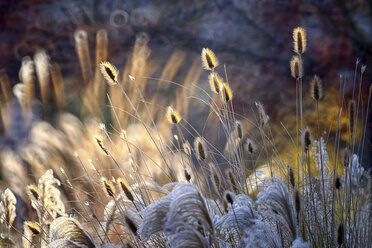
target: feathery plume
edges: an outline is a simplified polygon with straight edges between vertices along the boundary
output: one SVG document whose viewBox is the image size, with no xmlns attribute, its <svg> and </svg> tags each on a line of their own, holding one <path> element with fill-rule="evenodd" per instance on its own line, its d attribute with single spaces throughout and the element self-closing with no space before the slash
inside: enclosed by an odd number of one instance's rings
<svg viewBox="0 0 372 248">
<path fill-rule="evenodd" d="M 230 87 L 227 83 L 223 83 L 219 85 L 221 86 L 220 87 L 221 97 L 223 101 L 224 102 L 226 103 L 230 101 L 231 100 L 232 100 L 233 95 Z"/>
<path fill-rule="evenodd" d="M 223 84 L 223 80 L 222 79 L 218 74 L 217 72 L 211 72 L 208 77 L 208 79 L 211 91 L 217 94 L 221 93 L 220 92 L 220 85 Z"/>
<path fill-rule="evenodd" d="M 323 96 L 323 92 L 322 83 L 320 79 L 317 75 L 315 75 L 311 83 L 311 94 L 314 100 L 318 101 L 322 100 Z"/>
<path fill-rule="evenodd" d="M 31 201 L 38 201 L 40 198 L 40 193 L 38 188 L 34 185 L 28 185 L 26 189 L 27 194 L 29 197 Z"/>
<path fill-rule="evenodd" d="M 133 194 L 131 192 L 129 188 L 125 182 L 122 178 L 118 178 L 117 181 L 118 184 L 123 191 L 126 196 L 129 200 L 133 202 L 134 200 Z"/>
<path fill-rule="evenodd" d="M 107 61 L 104 61 L 100 63 L 100 69 L 102 74 L 108 83 L 110 85 L 114 85 L 118 83 L 118 78 L 119 72 L 114 65 Z"/>
<path fill-rule="evenodd" d="M 200 137 L 197 137 L 194 142 L 194 148 L 196 152 L 197 156 L 199 160 L 204 161 L 207 157 L 208 156 L 207 149 L 204 139 Z"/>
<path fill-rule="evenodd" d="M 50 81 L 49 79 L 50 75 L 49 71 L 50 67 L 49 58 L 45 51 L 44 50 L 41 50 L 37 51 L 34 57 L 34 60 L 36 72 L 38 80 L 40 87 L 42 102 L 45 104 L 48 98 L 48 85 Z"/>
<path fill-rule="evenodd" d="M 309 151 L 309 148 L 312 142 L 311 139 L 310 130 L 307 126 L 302 134 L 303 143 L 304 147 L 304 151 L 307 152 Z"/>
<path fill-rule="evenodd" d="M 91 78 L 93 74 L 92 71 L 92 67 L 89 49 L 88 39 L 88 35 L 86 31 L 79 29 L 81 30 L 76 30 L 74 34 L 75 45 L 75 49 L 77 54 L 79 58 L 80 65 L 82 72 L 84 81 L 87 83 Z"/>
<path fill-rule="evenodd" d="M 213 51 L 207 48 L 204 48 L 202 49 L 201 58 L 204 69 L 209 70 L 215 70 L 213 69 L 219 65 L 218 60 Z"/>
<path fill-rule="evenodd" d="M 13 193 L 10 189 L 7 188 L 1 195 L 0 204 L 0 222 L 5 224 L 7 227 L 9 231 L 10 229 L 16 216 L 16 207 L 17 201 Z"/>
<path fill-rule="evenodd" d="M 356 119 L 356 104 L 354 100 L 350 100 L 349 103 L 348 109 L 349 117 L 349 123 L 351 139 L 354 136 Z"/>
<path fill-rule="evenodd" d="M 294 50 L 298 55 L 303 54 L 306 50 L 306 33 L 304 29 L 300 27 L 298 27 L 294 29 L 293 34 L 294 46 Z"/>
<path fill-rule="evenodd" d="M 293 56 L 290 62 L 290 66 L 291 74 L 293 78 L 298 79 L 302 78 L 303 74 L 303 67 L 302 60 L 298 57 L 300 56 L 294 55 L 296 56 Z"/>
<path fill-rule="evenodd" d="M 168 106 L 167 109 L 166 115 L 166 119 L 172 124 L 176 124 L 180 122 L 181 118 L 180 114 L 175 110 L 172 107 Z"/>
<path fill-rule="evenodd" d="M 115 192 L 115 188 L 113 184 L 106 178 L 105 177 L 101 177 L 100 181 L 101 181 L 103 191 L 105 192 L 108 197 L 114 197 Z"/>
</svg>

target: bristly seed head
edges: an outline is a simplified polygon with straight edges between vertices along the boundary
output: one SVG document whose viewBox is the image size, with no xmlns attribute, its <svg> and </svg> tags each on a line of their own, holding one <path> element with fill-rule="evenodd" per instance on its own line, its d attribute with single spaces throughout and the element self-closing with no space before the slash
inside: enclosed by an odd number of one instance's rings
<svg viewBox="0 0 372 248">
<path fill-rule="evenodd" d="M 304 53 L 306 50 L 306 32 L 303 28 L 299 27 L 296 27 L 293 32 L 294 48 L 295 53 L 299 54 L 299 55 Z"/>
<path fill-rule="evenodd" d="M 221 86 L 220 87 L 221 97 L 223 102 L 226 103 L 232 100 L 233 94 L 230 87 L 227 83 L 223 83 L 219 85 Z"/>
<path fill-rule="evenodd" d="M 219 65 L 218 60 L 214 53 L 210 49 L 206 48 L 204 48 L 202 49 L 201 58 L 204 69 L 209 70 L 215 70 L 213 69 Z"/>
<path fill-rule="evenodd" d="M 303 69 L 302 60 L 298 57 L 300 56 L 294 55 L 296 56 L 293 56 L 290 62 L 290 66 L 291 74 L 293 78 L 298 79 L 302 78 L 303 74 Z"/>
<path fill-rule="evenodd" d="M 295 202 L 295 207 L 297 214 L 298 216 L 301 210 L 301 199 L 300 194 L 298 190 L 295 190 L 294 194 Z"/>
<path fill-rule="evenodd" d="M 258 102 L 255 103 L 258 110 L 259 116 L 260 126 L 263 127 L 267 125 L 269 120 L 269 116 L 267 115 L 263 106 L 262 103 Z"/>
<path fill-rule="evenodd" d="M 238 139 L 242 139 L 244 134 L 242 123 L 240 121 L 236 121 L 235 124 L 235 128 Z"/>
<path fill-rule="evenodd" d="M 350 160 L 350 152 L 348 148 L 345 148 L 342 153 L 342 164 L 344 167 L 348 167 Z"/>
<path fill-rule="evenodd" d="M 211 173 L 211 177 L 213 185 L 215 188 L 218 193 L 220 188 L 221 183 L 221 179 L 220 175 L 217 170 L 214 164 L 211 162 L 210 164 L 209 162 L 209 166 Z"/>
<path fill-rule="evenodd" d="M 114 197 L 115 192 L 115 188 L 113 184 L 106 178 L 105 177 L 101 177 L 100 181 L 101 181 L 102 186 L 103 190 L 106 194 L 106 195 L 110 197 Z"/>
<path fill-rule="evenodd" d="M 302 134 L 303 141 L 304 151 L 307 152 L 309 151 L 309 148 L 312 142 L 311 139 L 310 131 L 308 127 L 306 127 Z"/>
<path fill-rule="evenodd" d="M 118 83 L 118 78 L 119 72 L 114 65 L 107 61 L 104 61 L 100 63 L 100 69 L 102 74 L 108 83 L 110 85 L 114 85 Z"/>
<path fill-rule="evenodd" d="M 191 178 L 191 174 L 185 169 L 184 168 L 184 173 L 186 181 L 190 183 Z"/>
<path fill-rule="evenodd" d="M 226 172 L 231 186 L 233 191 L 236 193 L 238 192 L 238 186 L 236 181 L 235 178 L 234 174 L 231 169 L 227 169 Z"/>
<path fill-rule="evenodd" d="M 220 85 L 223 84 L 223 80 L 222 79 L 218 74 L 217 72 L 211 72 L 208 77 L 209 82 L 211 91 L 217 94 L 221 93 L 220 92 Z"/>
<path fill-rule="evenodd" d="M 228 203 L 232 205 L 233 205 L 234 201 L 235 195 L 234 193 L 229 191 L 225 191 L 224 195 L 223 196 L 224 200 Z"/>
<path fill-rule="evenodd" d="M 254 142 L 252 142 L 254 141 L 248 138 L 246 141 L 246 143 L 245 148 L 248 153 L 248 154 L 253 155 L 251 154 L 255 153 L 256 149 L 256 146 Z"/>
<path fill-rule="evenodd" d="M 180 122 L 181 118 L 180 114 L 175 110 L 172 107 L 168 106 L 166 116 L 167 120 L 172 124 L 176 124 Z"/>
<path fill-rule="evenodd" d="M 97 135 L 94 137 L 96 141 L 99 146 L 103 151 L 105 154 L 109 156 L 109 153 L 105 146 L 103 145 L 102 138 Z"/>
<path fill-rule="evenodd" d="M 126 223 L 128 228 L 132 233 L 133 235 L 137 236 L 137 232 L 138 228 L 136 223 L 127 215 L 125 215 L 125 223 Z"/>
<path fill-rule="evenodd" d="M 323 92 L 322 83 L 320 79 L 317 75 L 315 75 L 311 83 L 311 93 L 314 100 L 319 101 L 323 99 Z"/>
<path fill-rule="evenodd" d="M 28 229 L 32 232 L 33 235 L 37 235 L 41 233 L 41 229 L 39 225 L 37 223 L 28 221 L 25 221 L 24 223 L 24 227 Z"/>
<path fill-rule="evenodd" d="M 194 148 L 197 154 L 198 159 L 202 161 L 204 161 L 207 157 L 208 154 L 207 153 L 205 141 L 201 137 L 197 137 L 194 142 Z"/>
<path fill-rule="evenodd" d="M 131 192 L 129 188 L 125 182 L 122 178 L 118 178 L 117 181 L 117 182 L 121 188 L 128 199 L 133 202 L 134 200 L 133 194 Z"/>
<path fill-rule="evenodd" d="M 184 144 L 183 142 L 183 149 L 186 154 L 190 156 L 191 156 L 192 151 L 191 153 L 191 147 L 189 142 L 187 140 Z"/>
</svg>

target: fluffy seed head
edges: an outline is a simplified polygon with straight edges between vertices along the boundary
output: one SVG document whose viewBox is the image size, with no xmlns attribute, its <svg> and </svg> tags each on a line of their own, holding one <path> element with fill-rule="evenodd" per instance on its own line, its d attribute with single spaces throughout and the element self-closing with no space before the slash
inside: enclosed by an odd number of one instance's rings
<svg viewBox="0 0 372 248">
<path fill-rule="evenodd" d="M 114 197 L 115 192 L 115 188 L 113 184 L 106 178 L 105 177 L 101 177 L 100 181 L 101 181 L 103 191 L 105 192 L 108 197 Z"/>
<path fill-rule="evenodd" d="M 38 188 L 34 185 L 28 185 L 26 189 L 27 194 L 29 197 L 31 201 L 38 201 L 40 198 L 40 193 Z"/>
<path fill-rule="evenodd" d="M 209 82 L 211 91 L 218 94 L 220 93 L 220 86 L 223 82 L 222 78 L 219 76 L 217 72 L 211 72 L 208 77 Z"/>
<path fill-rule="evenodd" d="M 118 78 L 119 72 L 114 65 L 113 66 L 110 62 L 104 61 L 100 63 L 100 69 L 102 74 L 108 83 L 110 85 L 114 85 L 118 83 Z"/>
<path fill-rule="evenodd" d="M 296 27 L 293 32 L 294 48 L 295 53 L 299 54 L 299 55 L 304 53 L 306 50 L 306 32 L 303 28 L 299 27 Z"/>
<path fill-rule="evenodd" d="M 307 126 L 303 132 L 302 136 L 303 140 L 304 151 L 307 152 L 309 151 L 309 148 L 312 142 L 311 140 L 311 136 L 310 131 L 308 127 Z"/>
<path fill-rule="evenodd" d="M 315 75 L 311 83 L 311 94 L 314 100 L 318 101 L 322 100 L 323 96 L 322 82 L 321 82 L 320 78 L 316 75 Z"/>
<path fill-rule="evenodd" d="M 204 139 L 200 137 L 197 137 L 194 142 L 194 148 L 196 152 L 197 156 L 199 160 L 204 161 L 207 157 L 208 156 L 207 151 L 206 145 Z"/>
<path fill-rule="evenodd" d="M 94 135 L 94 138 L 97 143 L 102 150 L 106 155 L 109 155 L 109 153 L 105 146 L 103 145 L 102 138 L 100 136 L 96 135 L 95 137 Z"/>
<path fill-rule="evenodd" d="M 348 148 L 345 148 L 342 152 L 342 164 L 344 167 L 348 167 L 350 160 L 350 152 Z"/>
<path fill-rule="evenodd" d="M 303 74 L 303 67 L 302 60 L 298 57 L 300 56 L 294 55 L 296 56 L 293 56 L 290 62 L 290 68 L 292 77 L 296 79 L 302 78 Z"/>
<path fill-rule="evenodd" d="M 127 215 L 125 215 L 125 222 L 128 228 L 132 233 L 132 234 L 136 236 L 137 235 L 138 227 L 136 223 Z"/>
<path fill-rule="evenodd" d="M 219 65 L 218 60 L 214 53 L 214 52 L 207 48 L 204 48 L 202 49 L 201 58 L 204 69 L 209 70 L 215 70 L 213 69 Z"/>
<path fill-rule="evenodd" d="M 176 124 L 180 122 L 181 118 L 181 117 L 177 111 L 172 108 L 173 107 L 168 106 L 167 110 L 166 115 L 167 120 L 172 124 Z"/>
</svg>

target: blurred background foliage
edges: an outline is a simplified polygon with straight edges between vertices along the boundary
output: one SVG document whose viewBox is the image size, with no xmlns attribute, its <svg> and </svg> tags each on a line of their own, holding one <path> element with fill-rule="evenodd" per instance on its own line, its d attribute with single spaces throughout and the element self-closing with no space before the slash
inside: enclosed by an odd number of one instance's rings
<svg viewBox="0 0 372 248">
<path fill-rule="evenodd" d="M 66 92 L 70 103 L 66 109 L 79 116 L 81 105 L 80 96 L 85 86 L 80 69 L 73 36 L 76 29 L 81 28 L 88 32 L 91 49 L 93 52 L 96 32 L 103 27 L 108 31 L 109 42 L 108 57 L 119 69 L 123 67 L 129 53 L 133 48 L 136 36 L 144 31 L 147 35 L 152 58 L 164 65 L 175 51 L 179 50 L 186 54 L 183 64 L 172 80 L 181 83 L 190 66 L 198 57 L 203 46 L 211 48 L 225 65 L 234 95 L 234 110 L 239 114 L 249 117 L 253 115 L 254 102 L 259 100 L 264 104 L 269 115 L 278 144 L 288 144 L 288 138 L 282 127 L 281 122 L 290 130 L 291 134 L 295 134 L 295 81 L 290 77 L 289 62 L 292 56 L 292 29 L 298 26 L 304 27 L 308 34 L 308 48 L 304 58 L 304 100 L 305 124 L 315 127 L 315 106 L 309 94 L 310 82 L 314 74 L 319 75 L 326 90 L 326 97 L 320 107 L 323 130 L 335 131 L 340 75 L 346 78 L 346 99 L 351 99 L 355 64 L 358 57 L 367 67 L 362 86 L 363 109 L 365 110 L 372 73 L 369 68 L 372 60 L 372 2 L 359 0 L 253 0 L 249 1 L 227 0 L 182 0 L 178 1 L 164 0 L 153 1 L 143 0 L 67 0 L 63 1 L 47 0 L 0 1 L 0 68 L 5 69 L 13 85 L 19 82 L 18 74 L 23 56 L 32 56 L 39 47 L 45 49 L 53 62 L 59 64 L 64 75 Z M 367 127 L 367 136 L 363 162 L 367 167 L 371 167 L 371 121 Z M 199 120 L 204 111 L 195 110 L 189 121 L 199 130 L 203 129 L 204 122 Z M 55 108 L 51 107 L 49 111 L 40 113 L 39 117 L 53 122 Z M 199 81 L 202 87 L 207 87 L 207 74 L 203 73 Z M 154 77 L 161 77 L 161 70 L 154 71 Z M 214 133 L 212 128 L 206 136 L 212 137 Z M 346 118 L 341 128 L 346 132 Z M 288 146 L 283 145 L 283 150 L 289 150 Z M 19 138 L 25 134 L 19 130 Z"/>
</svg>

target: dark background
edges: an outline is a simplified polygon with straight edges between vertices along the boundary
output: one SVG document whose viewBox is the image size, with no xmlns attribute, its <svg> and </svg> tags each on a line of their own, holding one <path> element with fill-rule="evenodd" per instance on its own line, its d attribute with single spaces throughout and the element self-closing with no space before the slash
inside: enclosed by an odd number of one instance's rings
<svg viewBox="0 0 372 248">
<path fill-rule="evenodd" d="M 117 0 L 69 0 L 62 1 L 46 0 L 9 1 L 4 0 L 0 1 L 0 68 L 4 68 L 13 84 L 19 82 L 18 73 L 22 58 L 27 55 L 32 56 L 38 48 L 44 48 L 50 56 L 52 61 L 60 64 L 64 77 L 82 79 L 77 56 L 74 50 L 73 32 L 79 27 L 88 31 L 90 40 L 94 41 L 96 31 L 102 27 L 108 29 L 109 43 L 109 59 L 119 65 L 123 65 L 125 58 L 125 53 L 133 47 L 136 34 L 143 31 L 148 33 L 153 57 L 166 61 L 175 50 L 180 49 L 185 50 L 190 58 L 196 58 L 203 47 L 210 47 L 227 66 L 227 70 L 234 94 L 234 107 L 237 112 L 248 115 L 254 102 L 258 100 L 264 103 L 274 125 L 280 125 L 279 120 L 285 122 L 288 113 L 294 113 L 295 84 L 290 75 L 288 63 L 293 55 L 292 42 L 292 29 L 298 26 L 304 27 L 308 34 L 308 48 L 304 56 L 305 69 L 304 86 L 305 96 L 309 90 L 309 82 L 314 74 L 321 76 L 325 89 L 338 97 L 339 75 L 346 77 L 346 100 L 350 99 L 353 83 L 354 68 L 356 59 L 367 65 L 362 87 L 363 109 L 364 113 L 372 76 L 372 1 L 350 0 L 317 0 L 313 1 L 299 0 L 253 0 L 249 1 L 227 0 L 204 1 L 200 0 L 172 0 L 154 1 L 132 0 L 123 1 Z M 367 126 L 367 139 L 364 164 L 371 167 L 371 121 Z M 202 81 L 206 79 L 207 74 L 203 73 Z M 66 89 L 70 92 L 78 89 Z M 95 44 L 91 42 L 93 50 Z"/>
</svg>

